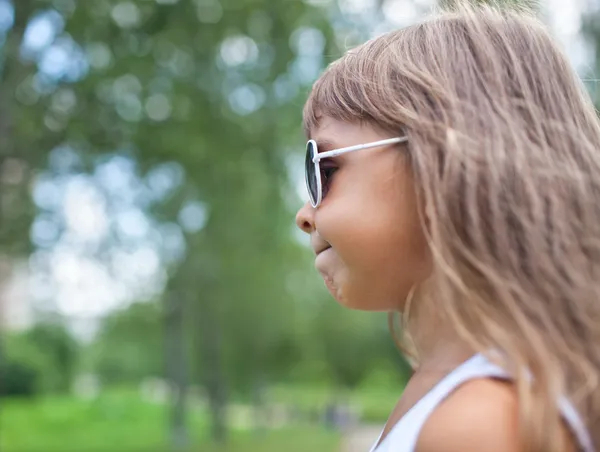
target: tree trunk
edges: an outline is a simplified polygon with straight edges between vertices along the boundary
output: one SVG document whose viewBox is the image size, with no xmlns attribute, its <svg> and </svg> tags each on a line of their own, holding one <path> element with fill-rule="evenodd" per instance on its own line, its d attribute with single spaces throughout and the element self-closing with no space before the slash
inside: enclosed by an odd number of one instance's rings
<svg viewBox="0 0 600 452">
<path fill-rule="evenodd" d="M 189 438 L 186 420 L 188 383 L 184 341 L 184 297 L 176 291 L 169 291 L 166 296 L 165 333 L 166 373 L 169 384 L 171 399 L 170 426 L 170 438 L 171 450 L 178 451 L 187 449 L 189 445 Z"/>
<path fill-rule="evenodd" d="M 3 209 L 4 183 L 1 176 L 6 158 L 14 153 L 13 149 L 14 143 L 12 107 L 12 98 L 15 89 L 18 84 L 22 65 L 18 58 L 18 50 L 22 41 L 25 28 L 28 22 L 32 9 L 32 4 L 30 0 L 22 0 L 14 5 L 14 21 L 12 29 L 7 34 L 6 39 L 2 47 L 1 61 L 2 69 L 0 73 L 0 250 L 5 247 L 8 234 L 4 234 L 7 228 Z M 8 274 L 4 274 L 4 270 L 10 267 L 0 265 L 0 287 L 8 278 Z M 0 328 L 3 327 L 6 306 L 0 301 Z M 0 331 L 0 364 L 5 358 L 2 331 Z M 4 257 L 0 251 L 0 259 Z"/>
<path fill-rule="evenodd" d="M 266 412 L 267 406 L 265 396 L 267 384 L 266 383 L 266 378 L 261 369 L 256 376 L 252 388 L 252 396 L 254 408 L 254 414 L 253 418 L 254 422 L 255 430 L 257 434 L 264 434 L 266 430 Z"/>
<path fill-rule="evenodd" d="M 227 440 L 227 421 L 226 417 L 227 397 L 227 388 L 222 359 L 222 342 L 218 310 L 211 302 L 213 300 L 207 300 L 201 304 L 202 310 L 199 317 L 200 326 L 198 338 L 199 342 L 197 349 L 201 354 L 201 374 L 205 377 L 203 382 L 207 392 L 209 403 L 212 424 L 211 429 L 211 437 L 217 444 L 224 444 Z"/>
</svg>

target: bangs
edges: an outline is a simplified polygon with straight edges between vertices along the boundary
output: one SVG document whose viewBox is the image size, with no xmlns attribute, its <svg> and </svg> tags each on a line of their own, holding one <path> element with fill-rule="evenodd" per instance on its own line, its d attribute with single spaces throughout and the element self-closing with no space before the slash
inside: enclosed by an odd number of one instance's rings
<svg viewBox="0 0 600 452">
<path fill-rule="evenodd" d="M 315 83 L 304 106 L 303 121 L 305 135 L 310 138 L 324 116 L 347 122 L 376 124 L 381 128 L 397 133 L 399 129 L 414 123 L 418 118 L 415 109 L 414 101 L 415 93 L 433 91 L 429 80 L 423 77 L 422 73 L 411 60 L 410 46 L 407 42 L 416 41 L 414 34 L 419 32 L 419 27 L 412 26 L 377 37 L 351 50 L 330 65 Z"/>
<path fill-rule="evenodd" d="M 330 65 L 313 86 L 312 90 L 305 104 L 303 114 L 303 125 L 305 134 L 309 139 L 313 131 L 317 128 L 322 117 L 327 116 L 337 120 L 352 122 L 374 121 L 381 116 L 381 108 L 375 107 L 382 96 L 384 84 L 381 76 L 390 69 L 384 66 L 385 59 L 380 59 L 381 49 L 371 41 L 364 44 L 346 54 L 341 58 Z"/>
<path fill-rule="evenodd" d="M 327 116 L 334 119 L 352 122 L 359 121 L 365 117 L 365 102 L 352 95 L 358 88 L 351 78 L 347 76 L 349 69 L 346 55 L 343 60 L 339 60 L 331 65 L 314 84 L 311 92 L 305 104 L 303 114 L 303 125 L 305 134 L 309 139 L 313 132 L 319 125 L 321 118 Z"/>
</svg>

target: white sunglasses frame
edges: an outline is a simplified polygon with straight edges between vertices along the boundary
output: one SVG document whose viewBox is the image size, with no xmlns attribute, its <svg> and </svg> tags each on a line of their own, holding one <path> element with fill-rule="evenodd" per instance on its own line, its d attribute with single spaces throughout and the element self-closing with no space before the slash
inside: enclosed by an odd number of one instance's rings
<svg viewBox="0 0 600 452">
<path fill-rule="evenodd" d="M 310 191 L 310 186 L 308 178 L 308 174 L 305 168 L 305 179 L 310 201 L 313 208 L 317 208 L 321 204 L 322 198 L 322 183 L 319 162 L 324 159 L 359 150 L 367 149 L 384 146 L 392 144 L 403 143 L 409 141 L 407 136 L 402 137 L 398 137 L 357 145 L 337 149 L 321 153 L 319 153 L 316 141 L 311 139 L 307 143 L 307 148 L 312 141 L 312 154 L 311 159 L 313 163 L 317 185 L 317 199 L 314 203 Z"/>
</svg>

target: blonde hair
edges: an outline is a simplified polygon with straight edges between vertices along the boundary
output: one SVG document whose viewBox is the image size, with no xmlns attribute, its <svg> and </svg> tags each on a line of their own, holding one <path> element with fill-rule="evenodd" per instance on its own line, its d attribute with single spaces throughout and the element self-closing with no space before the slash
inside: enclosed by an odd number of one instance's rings
<svg viewBox="0 0 600 452">
<path fill-rule="evenodd" d="M 520 432 L 524 451 L 546 452 L 563 450 L 557 400 L 560 395 L 568 396 L 585 421 L 596 448 L 600 448 L 600 187 L 600 128 L 596 112 L 580 80 L 541 22 L 524 10 L 462 4 L 444 11 L 423 22 L 370 40 L 331 64 L 315 84 L 304 109 L 304 127 L 309 136 L 324 115 L 343 121 L 371 123 L 393 134 L 406 133 L 409 138 L 407 150 L 427 224 L 426 231 L 434 259 L 434 269 L 428 284 L 430 296 L 419 298 L 417 305 L 427 304 L 451 325 L 458 334 L 478 351 L 501 350 L 507 358 L 505 364 L 514 375 L 519 401 Z"/>
</svg>

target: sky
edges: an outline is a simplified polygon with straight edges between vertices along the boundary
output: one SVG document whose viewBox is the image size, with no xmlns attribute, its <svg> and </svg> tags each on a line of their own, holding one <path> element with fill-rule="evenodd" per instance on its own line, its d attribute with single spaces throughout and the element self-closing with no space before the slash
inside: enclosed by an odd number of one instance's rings
<svg viewBox="0 0 600 452">
<path fill-rule="evenodd" d="M 41 175 L 34 187 L 33 196 L 40 213 L 31 230 L 31 238 L 39 247 L 29 260 L 29 298 L 36 307 L 53 306 L 63 315 L 73 320 L 74 332 L 84 337 L 92 331 L 94 320 L 131 301 L 150 298 L 162 290 L 166 278 L 163 264 L 175 262 L 185 254 L 183 233 L 201 230 L 206 221 L 208 212 L 198 201 L 185 206 L 176 224 L 157 225 L 144 215 L 143 207 L 171 191 L 184 176 L 182 169 L 173 164 L 159 166 L 143 179 L 137 176 L 134 163 L 116 152 L 114 157 L 101 162 L 94 173 L 87 175 L 77 174 L 77 155 L 67 148 L 56 148 L 50 155 L 51 173 Z M 92 59 L 72 59 L 70 55 L 81 51 L 60 37 L 64 23 L 58 13 L 49 13 L 36 18 L 27 29 L 22 55 L 26 58 L 37 58 L 41 71 L 51 76 L 68 74 L 75 79 L 84 76 L 89 67 L 111 58 L 106 49 L 91 49 Z M 585 74 L 591 50 L 579 35 L 580 19 L 585 0 L 547 0 L 542 3 L 550 26 L 579 72 Z M 385 0 L 382 10 L 388 24 L 371 27 L 371 35 L 414 22 L 431 5 L 431 0 L 416 0 L 414 4 L 403 0 Z M 339 0 L 339 10 L 351 21 L 377 16 L 374 0 Z M 295 179 L 299 198 L 306 201 L 302 161 L 303 155 L 291 160 L 291 175 Z M 115 231 L 128 246 L 113 249 L 101 258 L 109 231 Z M 240 100 L 253 98 L 256 103 L 261 99 L 252 93 L 233 92 L 230 101 L 243 110 L 252 107 Z M 0 30 L 10 26 L 10 10 L 5 0 L 0 0 Z M 230 42 L 222 47 L 222 59 L 236 59 L 235 46 L 241 43 Z M 154 106 L 145 105 L 148 114 L 165 114 L 167 106 L 158 98 Z M 73 101 L 66 90 L 60 100 L 66 109 Z M 131 11 L 113 11 L 116 22 L 123 14 L 131 19 Z M 320 46 L 318 36 L 304 36 L 304 40 Z M 253 53 L 252 42 L 245 45 L 246 58 Z M 311 0 L 309 2 L 326 6 L 331 0 Z M 64 229 L 57 246 L 50 246 Z"/>
</svg>

